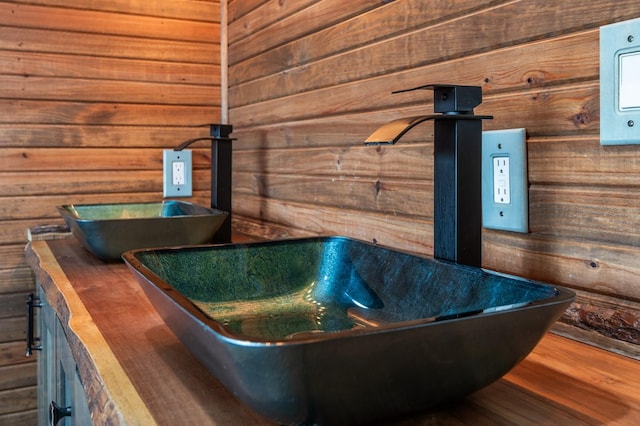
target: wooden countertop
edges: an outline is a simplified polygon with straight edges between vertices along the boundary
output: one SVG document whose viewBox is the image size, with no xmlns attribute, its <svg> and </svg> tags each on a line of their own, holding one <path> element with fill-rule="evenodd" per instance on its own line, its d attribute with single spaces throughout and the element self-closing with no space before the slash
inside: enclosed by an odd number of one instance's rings
<svg viewBox="0 0 640 426">
<path fill-rule="evenodd" d="M 139 425 L 166 424 L 258 425 L 270 423 L 242 405 L 190 354 L 160 318 L 124 263 L 105 263 L 88 254 L 73 238 L 48 241 L 32 241 L 26 249 L 27 260 L 44 288 L 48 300 L 60 318 L 75 357 L 88 399 L 94 423 Z M 526 359 L 499 381 L 458 402 L 394 423 L 400 425 L 447 424 L 635 424 L 640 418 L 640 362 L 549 333 Z"/>
</svg>

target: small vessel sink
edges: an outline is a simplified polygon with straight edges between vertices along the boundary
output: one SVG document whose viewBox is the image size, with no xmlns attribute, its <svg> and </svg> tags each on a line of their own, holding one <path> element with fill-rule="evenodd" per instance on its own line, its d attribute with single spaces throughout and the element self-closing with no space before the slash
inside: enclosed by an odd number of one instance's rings
<svg viewBox="0 0 640 426">
<path fill-rule="evenodd" d="M 118 260 L 125 251 L 141 248 L 204 244 L 210 242 L 229 213 L 180 201 L 161 201 L 163 202 L 72 205 L 57 206 L 57 208 L 74 235 L 89 252 L 104 260 Z"/>
<path fill-rule="evenodd" d="M 474 268 L 420 257 L 343 237 L 321 237 L 272 242 L 138 250 L 125 253 L 123 257 L 151 301 L 170 328 L 193 353 L 240 400 L 268 418 L 282 424 L 349 424 L 371 422 L 423 410 L 464 396 L 499 379 L 527 355 L 575 297 L 566 289 Z"/>
</svg>

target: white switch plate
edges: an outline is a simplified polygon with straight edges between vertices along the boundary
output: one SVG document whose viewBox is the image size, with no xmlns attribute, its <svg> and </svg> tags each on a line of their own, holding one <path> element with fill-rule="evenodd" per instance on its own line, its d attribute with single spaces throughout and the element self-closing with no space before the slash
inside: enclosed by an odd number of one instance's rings
<svg viewBox="0 0 640 426">
<path fill-rule="evenodd" d="M 188 197 L 192 196 L 192 154 L 191 150 L 186 150 L 176 151 L 169 149 L 163 150 L 163 197 Z"/>
<path fill-rule="evenodd" d="M 640 18 L 600 27 L 600 141 L 602 145 L 615 145 L 640 144 Z"/>
<path fill-rule="evenodd" d="M 508 130 L 487 131 L 483 132 L 482 143 L 482 200 L 483 226 L 487 228 L 528 233 L 528 189 L 526 143 L 526 129 L 506 129 Z"/>
</svg>

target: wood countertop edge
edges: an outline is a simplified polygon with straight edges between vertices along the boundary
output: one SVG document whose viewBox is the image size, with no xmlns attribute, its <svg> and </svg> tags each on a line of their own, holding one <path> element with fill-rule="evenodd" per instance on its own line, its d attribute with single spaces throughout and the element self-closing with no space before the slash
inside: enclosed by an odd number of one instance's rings
<svg viewBox="0 0 640 426">
<path fill-rule="evenodd" d="M 55 258 L 46 241 L 33 241 L 27 244 L 25 252 L 27 262 L 32 268 L 44 290 L 49 303 L 60 319 L 74 356 L 87 398 L 92 421 L 126 425 L 153 425 L 157 424 L 135 387 L 122 367 Z"/>
</svg>

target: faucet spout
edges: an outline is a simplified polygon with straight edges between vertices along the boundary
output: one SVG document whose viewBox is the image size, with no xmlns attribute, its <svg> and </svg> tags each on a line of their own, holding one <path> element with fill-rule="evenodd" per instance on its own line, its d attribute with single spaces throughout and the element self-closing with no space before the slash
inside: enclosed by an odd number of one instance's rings
<svg viewBox="0 0 640 426">
<path fill-rule="evenodd" d="M 402 118 L 391 121 L 383 125 L 379 128 L 366 139 L 364 143 L 368 145 L 395 144 L 401 137 L 411 129 L 422 122 L 434 119 L 441 116 L 435 115 L 427 115 L 425 116 L 418 116 Z"/>
<path fill-rule="evenodd" d="M 434 257 L 477 267 L 481 267 L 481 237 L 482 219 L 481 194 L 482 120 L 493 117 L 474 115 L 473 108 L 479 105 L 482 99 L 481 87 L 471 86 L 438 85 L 428 85 L 408 90 L 425 89 L 434 89 L 434 111 L 441 114 L 409 117 L 394 120 L 382 126 L 366 139 L 365 145 L 394 144 L 413 127 L 427 120 L 434 120 L 434 241 L 433 245 Z"/>
<path fill-rule="evenodd" d="M 228 216 L 214 236 L 214 242 L 221 243 L 227 243 L 231 242 L 232 208 L 232 147 L 231 142 L 236 138 L 230 138 L 233 126 L 225 124 L 210 124 L 210 136 L 200 137 L 193 138 L 185 141 L 173 149 L 176 151 L 181 151 L 193 143 L 202 140 L 208 140 L 212 142 L 211 149 L 211 207 L 217 209 L 228 212 Z"/>
</svg>

